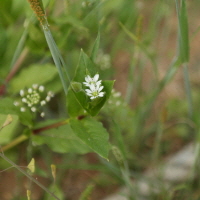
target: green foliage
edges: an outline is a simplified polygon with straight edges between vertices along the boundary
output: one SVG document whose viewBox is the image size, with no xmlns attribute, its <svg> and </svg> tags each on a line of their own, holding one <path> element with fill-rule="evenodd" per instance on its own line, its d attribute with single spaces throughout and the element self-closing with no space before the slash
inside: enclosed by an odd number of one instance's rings
<svg viewBox="0 0 200 200">
<path fill-rule="evenodd" d="M 108 153 L 110 148 L 110 144 L 108 142 L 109 135 L 105 128 L 103 127 L 101 123 L 92 118 L 85 118 L 81 120 L 73 119 L 70 120 L 70 125 L 76 135 L 86 144 L 95 152 L 104 158 L 108 159 Z"/>
<path fill-rule="evenodd" d="M 20 74 L 14 78 L 12 80 L 10 83 L 10 91 L 14 92 L 12 93 L 16 93 L 18 92 L 26 87 L 29 87 L 36 83 L 39 84 L 44 84 L 51 81 L 57 74 L 57 71 L 55 67 L 51 64 L 40 65 L 38 64 L 34 64 L 22 70 Z"/>
<path fill-rule="evenodd" d="M 0 113 L 3 114 L 16 114 L 16 108 L 13 103 L 14 103 L 12 98 L 7 98 L 9 97 L 1 99 L 0 108 Z"/>
<path fill-rule="evenodd" d="M 53 184 L 51 186 L 50 184 L 49 190 L 54 192 L 55 195 L 60 199 L 64 199 L 64 191 L 62 191 L 62 189 L 57 186 L 58 185 Z M 46 192 L 44 199 L 42 200 L 49 200 L 50 199 L 50 195 L 47 193 Z"/>
<path fill-rule="evenodd" d="M 44 144 L 48 145 L 51 150 L 55 152 L 61 153 L 65 153 L 72 152 L 82 154 L 89 152 L 90 150 L 76 135 L 70 127 L 69 125 L 63 125 L 58 128 L 45 131 L 40 135 L 33 135 L 31 138 L 35 145 L 40 145 Z"/>
<path fill-rule="evenodd" d="M 74 117 L 79 115 L 85 110 L 91 115 L 93 116 L 97 115 L 105 103 L 109 98 L 113 87 L 114 81 L 102 81 L 102 86 L 103 84 L 104 88 L 105 95 L 102 97 L 91 101 L 84 91 L 80 89 L 78 91 L 73 88 L 73 84 L 72 86 L 69 90 L 67 97 L 68 101 L 67 103 L 69 114 Z M 81 83 L 81 84 L 85 81 L 85 77 L 89 74 L 92 78 L 96 73 L 97 75 L 97 69 L 95 65 L 87 55 L 82 51 L 81 50 L 80 60 L 79 58 L 79 63 L 76 70 L 75 76 L 72 83 L 76 82 L 77 83 Z M 93 49 L 92 54 L 93 60 L 98 49 L 97 48 L 98 44 L 99 36 L 98 36 Z"/>
<path fill-rule="evenodd" d="M 158 161 L 174 152 L 188 141 L 199 142 L 200 135 L 199 106 L 198 59 L 196 62 L 195 46 L 190 57 L 189 39 L 193 30 L 197 30 L 191 41 L 191 46 L 197 39 L 199 27 L 195 27 L 199 17 L 194 17 L 200 4 L 197 0 L 191 3 L 185 0 L 166 1 L 108 0 L 56 0 L 42 0 L 47 16 L 49 26 L 42 27 L 30 7 L 28 1 L 20 0 L 0 0 L 0 122 L 0 128 L 8 114 L 12 116 L 12 123 L 2 128 L 0 132 L 0 155 L 12 157 L 15 162 L 29 163 L 31 158 L 35 157 L 36 165 L 36 175 L 51 179 L 50 164 L 59 162 L 56 179 L 49 187 L 50 191 L 36 182 L 47 194 L 38 195 L 40 199 L 59 199 L 73 198 L 62 189 L 64 184 L 70 181 L 70 187 L 79 188 L 73 183 L 82 181 L 82 173 L 77 182 L 72 170 L 76 175 L 79 168 L 84 175 L 86 169 L 90 179 L 85 186 L 80 199 L 94 198 L 92 192 L 94 188 L 90 181 L 95 182 L 95 193 L 101 186 L 101 191 L 107 191 L 119 184 L 125 184 L 132 191 L 130 180 L 133 174 L 136 181 L 142 177 L 144 172 L 149 166 L 156 165 Z M 13 105 L 17 102 L 23 103 L 23 95 L 18 94 L 20 90 L 30 87 L 34 84 L 45 85 L 45 90 L 54 92 L 51 101 L 45 99 L 44 107 L 39 103 L 39 108 L 36 112 L 30 109 L 23 112 L 22 107 Z M 104 96 L 95 99 L 91 99 L 84 90 L 89 88 L 83 84 L 87 75 L 93 77 L 98 73 L 103 87 Z M 181 75 L 177 74 L 177 80 L 172 82 L 182 63 L 184 70 L 184 81 L 187 89 L 185 93 L 189 98 L 184 98 Z M 160 197 L 171 200 L 177 199 L 175 192 L 161 194 L 152 194 L 152 200 Z M 187 67 L 191 55 L 192 58 L 191 69 L 195 66 L 195 75 L 191 88 Z M 181 195 L 182 200 L 196 198 L 191 183 L 187 184 L 188 189 L 187 196 Z M 9 166 L 1 160 L 2 170 L 12 166 L 20 171 L 23 167 L 18 167 L 7 159 Z M 163 109 L 167 104 L 166 119 L 160 120 L 164 116 Z M 19 199 L 18 190 L 15 194 L 11 192 L 13 199 Z M 190 105 L 190 114 L 188 117 L 186 102 Z M 196 162 L 200 154 L 197 147 Z M 177 20 L 173 14 L 176 6 Z M 115 91 L 113 89 L 114 83 L 112 79 L 116 79 Z M 130 199 L 135 198 L 135 194 L 131 193 Z M 193 95 L 196 99 L 193 106 L 192 102 Z M 51 190 L 58 198 L 52 197 Z M 35 183 L 35 178 L 27 177 Z M 42 111 L 46 112 L 44 116 L 40 115 Z M 175 191 L 176 187 L 172 186 L 171 190 Z M 114 152 L 109 156 L 110 149 Z M 27 199 L 27 197 L 22 197 L 20 192 L 20 198 Z M 91 175 L 89 170 L 95 170 Z M 157 156 L 152 156 L 155 151 Z M 68 180 L 68 175 L 73 178 Z"/>
<path fill-rule="evenodd" d="M 188 27 L 187 11 L 186 8 L 186 1 L 184 0 L 181 1 L 179 6 L 179 4 L 177 0 L 176 1 L 177 11 L 179 26 L 178 39 L 179 37 L 179 57 L 182 63 L 187 63 L 189 60 L 189 44 Z"/>
<path fill-rule="evenodd" d="M 18 116 L 16 115 L 11 115 L 12 119 L 12 120 L 11 124 L 6 126 L 1 129 L 3 130 L 0 130 L 0 145 L 6 144 L 10 142 L 14 135 L 17 129 L 17 127 L 19 123 Z M 2 126 L 5 121 L 7 117 L 7 115 L 1 114 L 0 115 L 0 127 Z"/>
</svg>

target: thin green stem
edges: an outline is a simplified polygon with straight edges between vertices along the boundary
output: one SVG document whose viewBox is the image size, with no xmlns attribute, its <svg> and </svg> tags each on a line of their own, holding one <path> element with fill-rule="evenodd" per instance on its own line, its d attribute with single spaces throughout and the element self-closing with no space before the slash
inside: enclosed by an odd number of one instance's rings
<svg viewBox="0 0 200 200">
<path fill-rule="evenodd" d="M 192 118 L 193 114 L 193 101 L 192 96 L 190 83 L 188 69 L 188 63 L 184 63 L 183 66 L 184 80 L 186 93 L 188 104 L 188 113 L 190 118 Z"/>
<path fill-rule="evenodd" d="M 158 163 L 159 159 L 160 149 L 161 145 L 161 141 L 163 133 L 163 124 L 161 120 L 159 121 L 161 122 L 159 122 L 156 136 L 155 141 L 154 148 L 153 157 L 153 161 L 156 165 Z"/>
<path fill-rule="evenodd" d="M 129 190 L 129 199 L 131 200 L 135 200 L 136 192 L 135 188 L 131 182 L 130 175 L 130 171 L 128 165 L 128 164 L 125 160 L 124 163 L 124 167 L 120 167 L 122 175 L 126 185 Z"/>
<path fill-rule="evenodd" d="M 134 87 L 134 71 L 138 62 L 139 62 L 139 52 L 138 48 L 135 48 L 136 53 L 134 54 L 136 54 L 135 58 L 133 58 L 132 62 L 129 69 L 128 85 L 127 88 L 125 101 L 128 103 L 130 103 L 133 93 Z"/>
<path fill-rule="evenodd" d="M 35 128 L 32 132 L 32 134 L 39 134 L 40 132 L 54 128 L 57 128 L 58 127 L 66 124 L 69 123 L 69 119 L 66 120 L 62 121 L 61 121 L 47 126 L 36 129 Z M 28 139 L 29 137 L 25 135 L 21 135 L 15 139 L 9 143 L 9 144 L 2 147 L 1 150 L 3 152 L 10 149 L 24 141 Z"/>
<path fill-rule="evenodd" d="M 60 200 L 58 197 L 51 192 L 43 185 L 34 178 L 27 173 L 18 166 L 3 154 L 1 153 L 0 152 L 0 156 L 9 163 L 23 174 L 29 178 L 29 179 L 40 187 L 45 191 L 51 195 L 53 198 L 54 196 L 54 199 Z"/>
<path fill-rule="evenodd" d="M 3 152 L 14 147 L 15 146 L 28 139 L 28 136 L 24 135 L 20 135 L 20 136 L 16 138 L 16 139 L 12 141 L 8 144 L 2 147 L 1 150 Z"/>
</svg>

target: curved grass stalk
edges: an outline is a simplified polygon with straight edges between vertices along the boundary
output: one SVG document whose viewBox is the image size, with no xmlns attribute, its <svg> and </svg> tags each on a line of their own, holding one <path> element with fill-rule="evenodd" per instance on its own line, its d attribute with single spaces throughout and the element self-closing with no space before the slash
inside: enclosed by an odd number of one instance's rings
<svg viewBox="0 0 200 200">
<path fill-rule="evenodd" d="M 58 70 L 59 75 L 64 89 L 65 94 L 67 94 L 68 89 L 67 85 L 69 85 L 70 81 L 70 79 L 67 68 L 64 61 L 62 57 L 54 40 L 50 30 L 48 27 L 49 26 L 43 26 L 44 34 L 48 45 L 53 58 L 55 64 Z"/>
<path fill-rule="evenodd" d="M 3 154 L 1 153 L 0 152 L 0 157 L 1 157 L 9 163 L 15 168 L 21 172 L 23 174 L 29 178 L 29 179 L 40 187 L 49 194 L 55 199 L 60 200 L 57 196 L 50 191 L 43 185 L 34 178 L 27 173 L 13 162 Z"/>
<path fill-rule="evenodd" d="M 68 89 L 67 85 L 69 85 L 70 80 L 67 68 L 63 59 L 55 42 L 52 35 L 50 30 L 49 27 L 46 14 L 44 8 L 42 0 L 28 0 L 32 9 L 35 13 L 43 29 L 46 40 L 52 56 L 55 64 L 58 70 L 59 75 L 62 83 L 65 94 L 67 94 Z"/>
</svg>

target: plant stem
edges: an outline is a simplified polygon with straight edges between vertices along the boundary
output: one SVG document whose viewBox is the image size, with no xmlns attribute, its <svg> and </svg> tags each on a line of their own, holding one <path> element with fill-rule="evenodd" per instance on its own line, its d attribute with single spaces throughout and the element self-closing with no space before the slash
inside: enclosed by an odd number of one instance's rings
<svg viewBox="0 0 200 200">
<path fill-rule="evenodd" d="M 161 141 L 163 133 L 163 123 L 160 119 L 160 122 L 159 122 L 156 135 L 153 154 L 153 160 L 154 164 L 157 164 L 159 160 L 160 149 L 161 145 Z"/>
<path fill-rule="evenodd" d="M 1 153 L 0 152 L 0 156 L 9 163 L 23 174 L 26 176 L 32 181 L 48 193 L 53 197 L 54 197 L 54 199 L 60 200 L 58 197 L 51 192 L 43 185 L 34 178 L 27 173 L 18 166 L 3 154 Z"/>
<path fill-rule="evenodd" d="M 8 144 L 4 146 L 1 148 L 2 152 L 3 152 L 14 147 L 15 146 L 28 139 L 29 138 L 28 136 L 23 134 L 24 135 L 21 135 L 12 141 Z M 69 119 L 59 122 L 55 123 L 56 124 L 51 124 L 51 125 L 36 129 L 31 132 L 34 134 L 38 134 L 43 131 L 54 128 L 67 124 L 69 121 Z"/>
<path fill-rule="evenodd" d="M 6 145 L 1 148 L 2 152 L 6 151 L 7 150 L 12 148 L 22 142 L 28 139 L 28 136 L 24 135 L 20 135 L 20 136 L 16 138 L 16 139 L 12 141 L 7 145 Z"/>
<path fill-rule="evenodd" d="M 25 48 L 22 52 L 20 56 L 16 61 L 12 68 L 12 69 L 6 78 L 6 82 L 9 82 L 13 76 L 14 76 L 21 66 L 22 63 L 28 54 L 29 51 L 28 48 Z"/>
<path fill-rule="evenodd" d="M 56 128 L 58 127 L 69 123 L 69 119 L 53 124 L 51 124 L 51 125 L 40 128 L 33 130 L 33 134 L 37 134 L 41 132 L 49 129 Z"/>
<path fill-rule="evenodd" d="M 186 93 L 188 104 L 188 113 L 190 118 L 192 118 L 193 114 L 193 103 L 190 84 L 189 78 L 188 67 L 188 63 L 184 63 L 183 65 L 184 81 L 185 85 Z"/>
</svg>

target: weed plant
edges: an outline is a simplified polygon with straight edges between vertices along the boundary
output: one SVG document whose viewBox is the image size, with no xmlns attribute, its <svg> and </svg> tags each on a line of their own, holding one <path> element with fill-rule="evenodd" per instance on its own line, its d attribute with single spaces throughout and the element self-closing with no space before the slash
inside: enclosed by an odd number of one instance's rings
<svg viewBox="0 0 200 200">
<path fill-rule="evenodd" d="M 199 62 L 198 47 L 197 43 L 199 35 L 198 16 L 199 1 L 174 0 L 176 1 L 150 0 L 47 0 L 1 0 L 0 5 L 0 140 L 0 175 L 1 179 L 0 188 L 0 199 L 7 200 L 21 199 L 38 200 L 56 199 L 61 200 L 72 200 L 101 199 L 124 184 L 128 190 L 127 199 L 136 200 L 139 194 L 134 182 L 143 178 L 145 170 L 159 165 L 189 142 L 194 142 L 196 150 L 195 160 L 188 179 L 184 182 L 173 184 L 168 188 L 163 184 L 160 191 L 151 191 L 147 199 L 172 200 L 196 200 L 200 198 L 199 189 L 199 156 L 200 152 L 199 137 Z"/>
</svg>

